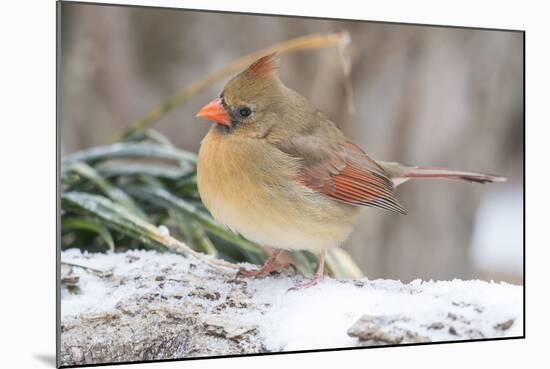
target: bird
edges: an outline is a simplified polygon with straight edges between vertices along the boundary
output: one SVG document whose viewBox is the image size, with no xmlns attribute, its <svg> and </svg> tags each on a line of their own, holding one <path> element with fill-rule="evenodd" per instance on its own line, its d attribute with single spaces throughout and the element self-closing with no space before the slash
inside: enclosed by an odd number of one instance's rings
<svg viewBox="0 0 550 369">
<path fill-rule="evenodd" d="M 412 179 L 426 178 L 460 180 L 479 183 L 504 182 L 505 178 L 493 175 L 431 167 L 410 166 L 373 159 L 343 134 L 332 121 L 300 94 L 284 85 L 278 73 L 280 62 L 279 54 L 275 52 L 261 57 L 240 73 L 230 79 L 217 97 L 197 112 L 196 117 L 214 122 L 200 145 L 197 162 L 197 182 L 200 198 L 213 217 L 232 231 L 256 243 L 275 250 L 260 268 L 242 271 L 246 277 L 265 277 L 287 265 L 277 264 L 277 258 L 286 250 L 308 250 L 319 255 L 319 264 L 313 277 L 295 288 L 306 288 L 316 285 L 323 279 L 326 250 L 341 246 L 352 231 L 361 207 L 370 207 L 406 215 L 406 210 L 395 195 L 395 188 Z"/>
</svg>

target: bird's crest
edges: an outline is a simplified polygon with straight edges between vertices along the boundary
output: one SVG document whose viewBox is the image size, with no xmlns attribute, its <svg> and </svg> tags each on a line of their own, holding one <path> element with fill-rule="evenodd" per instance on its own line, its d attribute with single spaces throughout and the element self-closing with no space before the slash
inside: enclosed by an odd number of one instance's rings
<svg viewBox="0 0 550 369">
<path fill-rule="evenodd" d="M 272 76 L 276 74 L 279 67 L 279 57 L 277 52 L 273 52 L 258 59 L 246 69 L 245 73 L 249 76 L 255 79 Z"/>
</svg>

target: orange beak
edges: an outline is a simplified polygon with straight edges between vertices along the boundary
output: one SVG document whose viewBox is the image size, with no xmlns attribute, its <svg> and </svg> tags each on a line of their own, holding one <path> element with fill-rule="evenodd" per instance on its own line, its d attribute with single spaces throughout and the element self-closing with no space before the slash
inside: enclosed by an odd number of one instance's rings
<svg viewBox="0 0 550 369">
<path fill-rule="evenodd" d="M 220 124 L 224 125 L 230 128 L 231 126 L 231 121 L 229 116 L 225 110 L 222 104 L 221 98 L 217 98 L 212 101 L 203 107 L 195 116 L 197 117 L 209 120 L 214 122 Z"/>
</svg>

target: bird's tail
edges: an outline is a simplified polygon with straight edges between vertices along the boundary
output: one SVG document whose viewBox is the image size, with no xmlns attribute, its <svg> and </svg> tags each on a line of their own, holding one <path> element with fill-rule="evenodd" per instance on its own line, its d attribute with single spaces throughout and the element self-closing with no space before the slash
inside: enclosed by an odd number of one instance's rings
<svg viewBox="0 0 550 369">
<path fill-rule="evenodd" d="M 404 178 L 428 178 L 441 179 L 460 180 L 479 183 L 505 182 L 506 178 L 504 177 L 488 174 L 464 171 L 451 170 L 443 168 L 429 167 L 422 167 L 418 166 L 416 167 L 408 167 L 404 174 Z"/>
<path fill-rule="evenodd" d="M 484 184 L 485 183 L 504 182 L 508 179 L 504 177 L 488 174 L 465 171 L 453 170 L 435 167 L 415 166 L 406 166 L 396 163 L 391 163 L 381 162 L 381 166 L 389 173 L 392 180 L 396 186 L 405 182 L 411 179 L 436 179 L 459 180 Z"/>
</svg>

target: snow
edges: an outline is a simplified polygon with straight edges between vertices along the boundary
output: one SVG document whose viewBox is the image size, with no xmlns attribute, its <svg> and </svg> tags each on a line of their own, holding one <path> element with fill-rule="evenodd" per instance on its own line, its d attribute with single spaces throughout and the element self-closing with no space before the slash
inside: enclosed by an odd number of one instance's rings
<svg viewBox="0 0 550 369">
<path fill-rule="evenodd" d="M 160 225 L 159 227 L 158 225 L 158 230 L 160 234 L 161 235 L 167 237 L 165 236 L 170 236 L 170 233 L 169 228 L 164 225 Z"/>
<path fill-rule="evenodd" d="M 62 252 L 62 260 L 113 273 L 111 277 L 106 278 L 88 270 L 73 267 L 71 273 L 78 278 L 78 293 L 70 292 L 68 288 L 62 288 L 61 299 L 62 322 L 83 314 L 95 314 L 113 311 L 119 303 L 134 296 L 150 294 L 161 294 L 165 296 L 180 296 L 180 298 L 162 300 L 176 308 L 198 300 L 212 321 L 229 320 L 236 326 L 235 330 L 246 332 L 251 325 L 256 328 L 256 336 L 263 341 L 264 347 L 270 351 L 315 349 L 356 346 L 360 343 L 357 338 L 347 334 L 348 329 L 364 315 L 397 319 L 392 327 L 411 331 L 435 341 L 508 336 L 521 336 L 523 331 L 523 287 L 508 284 L 479 281 L 423 281 L 417 280 L 407 284 L 391 280 L 340 281 L 328 278 L 315 287 L 296 291 L 287 291 L 303 277 L 286 275 L 259 279 L 246 279 L 242 290 L 235 289 L 238 284 L 228 282 L 234 275 L 221 276 L 206 265 L 193 263 L 188 259 L 179 255 L 149 251 L 129 251 L 124 253 L 89 254 L 73 249 Z M 235 296 L 246 304 L 242 307 L 222 303 Z M 509 320 L 513 322 L 509 329 L 496 328 Z M 434 329 L 434 324 L 446 327 Z"/>
<path fill-rule="evenodd" d="M 271 350 L 299 350 L 356 346 L 356 339 L 346 334 L 347 329 L 364 314 L 379 316 L 406 316 L 411 320 L 403 326 L 416 332 L 422 332 L 434 340 L 456 340 L 447 332 L 429 332 L 427 327 L 432 323 L 446 321 L 450 312 L 463 316 L 465 311 L 461 306 L 453 306 L 453 302 L 460 302 L 472 305 L 464 317 L 479 329 L 485 337 L 492 337 L 495 325 L 510 319 L 519 319 L 507 335 L 518 336 L 522 334 L 522 288 L 506 284 L 489 283 L 481 281 L 455 281 L 425 282 L 418 280 L 406 286 L 399 281 L 381 280 L 369 281 L 364 278 L 365 287 L 359 287 L 353 284 L 345 284 L 328 278 L 322 285 L 296 293 L 284 293 L 290 287 L 290 283 L 275 280 L 255 281 L 254 285 L 258 290 L 258 297 L 271 303 L 272 307 L 268 313 L 256 321 L 264 334 L 267 347 Z M 482 315 L 475 311 L 476 306 L 485 309 Z"/>
<path fill-rule="evenodd" d="M 79 290 L 77 294 L 70 292 L 67 288 L 62 288 L 61 295 L 61 315 L 62 321 L 70 316 L 85 314 L 100 314 L 114 309 L 119 302 L 124 301 L 131 296 L 162 292 L 166 294 L 186 294 L 188 289 L 180 283 L 180 276 L 185 275 L 185 279 L 189 278 L 188 274 L 192 263 L 185 257 L 175 254 L 141 250 L 134 250 L 123 253 L 92 253 L 82 252 L 77 249 L 70 249 L 62 252 L 61 262 L 69 262 L 107 272 L 112 272 L 114 278 L 107 280 L 94 273 L 81 268 L 72 268 L 72 275 L 79 277 L 78 286 Z M 161 270 L 170 268 L 170 277 L 161 288 L 155 280 Z M 197 278 L 204 277 L 205 282 L 209 273 L 204 269 L 194 270 L 193 275 Z M 227 288 L 220 292 L 228 293 L 229 286 Z M 224 285 L 216 286 L 219 290 Z M 120 283 L 123 276 L 123 283 Z"/>
</svg>

